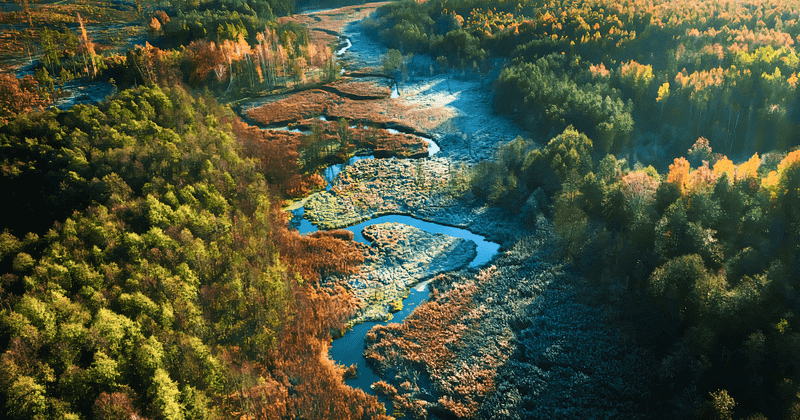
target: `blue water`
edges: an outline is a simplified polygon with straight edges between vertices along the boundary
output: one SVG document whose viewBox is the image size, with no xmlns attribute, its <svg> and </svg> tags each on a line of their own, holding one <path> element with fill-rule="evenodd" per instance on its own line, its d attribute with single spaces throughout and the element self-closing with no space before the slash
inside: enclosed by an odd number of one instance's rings
<svg viewBox="0 0 800 420">
<path fill-rule="evenodd" d="M 348 366 L 356 364 L 358 376 L 353 379 L 344 380 L 346 384 L 355 388 L 359 388 L 372 395 L 376 395 L 370 386 L 381 379 L 372 370 L 367 364 L 363 354 L 365 347 L 365 334 L 376 325 L 387 325 L 391 323 L 400 323 L 418 306 L 428 298 L 430 292 L 426 282 L 411 289 L 409 297 L 403 300 L 403 309 L 394 314 L 392 319 L 386 322 L 368 322 L 356 325 L 342 337 L 333 341 L 329 356 L 338 364 Z"/>
<path fill-rule="evenodd" d="M 326 180 L 327 184 L 326 190 L 329 191 L 331 190 L 333 181 L 344 168 L 346 165 L 344 164 L 334 164 L 326 168 L 323 174 L 324 179 Z M 352 165 L 354 163 L 360 160 L 371 159 L 375 157 L 371 155 L 367 155 L 361 156 L 356 155 L 349 159 L 347 165 Z"/>
<path fill-rule="evenodd" d="M 439 233 L 450 236 L 462 238 L 475 242 L 477 246 L 477 256 L 470 264 L 471 267 L 477 267 L 489 261 L 497 252 L 499 248 L 499 244 L 488 241 L 483 237 L 464 229 L 421 220 L 409 216 L 401 215 L 387 215 L 371 219 L 367 221 L 346 228 L 354 233 L 354 240 L 362 243 L 369 244 L 362 234 L 363 229 L 367 226 L 375 224 L 392 222 L 405 224 L 419 229 L 429 233 Z"/>
<path fill-rule="evenodd" d="M 476 250 L 477 254 L 476 258 L 470 263 L 469 267 L 475 267 L 480 266 L 488 262 L 492 259 L 499 249 L 499 244 L 489 241 L 484 238 L 465 229 L 425 221 L 404 215 L 385 215 L 354 225 L 344 228 L 354 233 L 354 240 L 369 245 L 371 243 L 365 239 L 362 233 L 363 229 L 367 226 L 375 224 L 394 222 L 409 225 L 430 233 L 439 233 L 454 237 L 458 237 L 474 241 L 477 246 Z M 304 218 L 299 222 L 298 229 L 299 233 L 306 234 L 316 231 L 317 229 L 311 222 Z M 304 210 L 302 208 L 295 212 L 296 217 L 302 216 Z"/>
<path fill-rule="evenodd" d="M 350 39 L 346 37 L 343 37 L 345 42 L 345 45 L 334 53 L 335 56 L 342 56 L 346 51 L 352 47 L 352 44 Z"/>
</svg>

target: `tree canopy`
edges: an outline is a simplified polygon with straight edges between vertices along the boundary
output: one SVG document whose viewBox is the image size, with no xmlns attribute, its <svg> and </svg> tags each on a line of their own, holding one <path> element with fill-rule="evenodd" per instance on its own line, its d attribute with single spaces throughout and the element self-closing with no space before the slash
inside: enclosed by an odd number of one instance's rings
<svg viewBox="0 0 800 420">
<path fill-rule="evenodd" d="M 164 90 L 153 85 L 123 92 L 99 106 L 77 105 L 70 110 L 21 115 L 0 128 L 3 168 L 0 181 L 17 205 L 4 207 L 0 252 L 0 331 L 0 401 L 10 418 L 117 418 L 134 416 L 173 419 L 232 417 L 238 415 L 290 418 L 313 412 L 328 418 L 381 418 L 383 409 L 374 398 L 344 386 L 338 369 L 321 357 L 333 329 L 340 329 L 352 305 L 347 292 L 318 287 L 319 273 L 348 272 L 361 263 L 361 254 L 338 233 L 302 237 L 288 229 L 256 161 L 244 155 L 230 124 L 243 124 L 229 111 L 176 87 Z M 323 251 L 339 258 L 320 262 L 312 256 Z"/>
</svg>

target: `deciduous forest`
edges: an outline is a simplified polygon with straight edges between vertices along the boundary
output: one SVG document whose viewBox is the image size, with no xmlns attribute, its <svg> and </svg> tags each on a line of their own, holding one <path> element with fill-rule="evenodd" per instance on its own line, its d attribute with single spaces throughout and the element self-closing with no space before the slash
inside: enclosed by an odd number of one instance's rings
<svg viewBox="0 0 800 420">
<path fill-rule="evenodd" d="M 13 419 L 249 418 L 381 418 L 384 409 L 375 398 L 342 384 L 342 370 L 326 357 L 331 331 L 341 328 L 353 307 L 353 298 L 344 290 L 318 287 L 320 273 L 349 273 L 363 258 L 345 233 L 335 231 L 303 236 L 289 229 L 279 200 L 306 190 L 317 181 L 301 172 L 297 144 L 268 143 L 211 95 L 188 91 L 203 85 L 231 90 L 270 87 L 291 79 L 289 67 L 309 54 L 304 27 L 276 25 L 273 14 L 291 13 L 292 4 L 197 3 L 155 13 L 145 23 L 152 43 L 182 47 L 178 50 L 142 46 L 123 54 L 95 49 L 78 12 L 64 17 L 79 28 L 43 25 L 55 13 L 44 7 L 26 7 L 23 12 L 3 13 L 4 20 L 31 20 L 30 25 L 18 34 L 23 49 L 35 49 L 40 55 L 33 77 L 2 73 L 0 123 L 1 189 L 8 197 L 2 213 L 0 309 L 0 406 Z M 121 91 L 99 105 L 76 105 L 65 111 L 49 107 L 73 80 L 111 80 Z"/>
<path fill-rule="evenodd" d="M 328 357 L 332 337 L 343 334 L 362 303 L 344 284 L 327 281 L 358 273 L 370 253 L 345 229 L 301 235 L 290 224 L 284 203 L 326 189 L 321 174 L 329 164 L 349 160 L 361 145 L 375 153 L 377 127 L 360 141 L 344 116 L 329 126 L 317 112 L 298 112 L 316 121 L 310 133 L 276 136 L 236 108 L 251 98 L 276 97 L 324 88 L 347 97 L 347 89 L 330 85 L 344 76 L 334 40 L 321 38 L 292 17 L 306 9 L 342 7 L 348 1 L 226 0 L 49 3 L 24 0 L 0 14 L 0 193 L 6 197 L 0 216 L 0 408 L 10 419 L 249 419 L 528 418 L 558 418 L 521 402 L 526 411 L 512 412 L 489 405 L 510 388 L 524 395 L 528 383 L 510 373 L 464 365 L 463 373 L 447 371 L 453 352 L 446 338 L 473 325 L 456 314 L 487 312 L 494 299 L 510 301 L 519 292 L 482 270 L 473 285 L 457 285 L 446 275 L 436 277 L 443 287 L 404 324 L 378 328 L 367 335 L 369 359 L 385 378 L 372 389 L 394 401 L 392 413 L 377 397 L 344 384 L 345 368 Z M 550 235 L 548 261 L 574 276 L 613 317 L 596 317 L 617 327 L 652 363 L 652 389 L 600 393 L 610 398 L 637 398 L 654 418 L 747 419 L 800 419 L 800 137 L 800 54 L 800 2 L 776 0 L 728 1 L 404 0 L 382 3 L 362 24 L 386 50 L 383 67 L 363 70 L 399 84 L 412 72 L 491 80 L 494 111 L 507 117 L 528 134 L 498 145 L 493 157 L 448 173 L 460 206 L 493 208 L 533 233 Z M 113 85 L 113 94 L 93 104 L 62 105 L 78 84 Z M 414 368 L 424 372 L 421 389 L 407 380 Z M 485 344 L 499 360 L 505 340 Z M 413 181 L 428 189 L 420 162 Z M 588 369 L 615 376 L 618 366 Z M 414 68 L 418 56 L 429 57 L 425 69 Z M 436 410 L 426 411 L 426 399 L 439 402 Z M 391 359 L 413 366 L 403 372 Z M 502 244 L 510 255 L 517 244 Z M 368 97 L 356 89 L 348 97 Z"/>
</svg>

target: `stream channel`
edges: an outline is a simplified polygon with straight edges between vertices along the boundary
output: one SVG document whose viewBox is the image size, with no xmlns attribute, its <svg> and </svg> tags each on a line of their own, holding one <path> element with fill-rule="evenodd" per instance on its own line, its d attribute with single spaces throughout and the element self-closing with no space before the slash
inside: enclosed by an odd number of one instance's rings
<svg viewBox="0 0 800 420">
<path fill-rule="evenodd" d="M 344 380 L 347 385 L 361 389 L 370 395 L 377 395 L 370 386 L 380 379 L 367 364 L 364 354 L 366 333 L 374 326 L 401 322 L 418 306 L 427 299 L 430 293 L 427 279 L 420 279 L 422 281 L 410 289 L 409 296 L 403 300 L 403 309 L 393 314 L 392 320 L 382 322 L 366 322 L 354 326 L 341 337 L 333 341 L 329 356 L 338 364 L 345 366 L 357 365 L 357 377 Z M 407 215 L 384 215 L 344 228 L 353 232 L 355 241 L 370 245 L 362 234 L 363 229 L 369 225 L 393 222 L 409 225 L 429 233 L 446 235 L 461 238 L 475 242 L 477 254 L 475 258 L 468 266 L 477 267 L 490 261 L 496 254 L 500 245 L 489 241 L 483 237 L 464 229 L 421 220 Z M 316 226 L 303 217 L 305 209 L 301 207 L 293 212 L 293 223 L 301 234 L 308 234 L 317 230 Z M 323 173 L 330 189 L 331 183 L 344 168 L 344 164 L 330 165 Z M 440 148 L 432 139 L 421 137 L 428 143 L 429 157 L 439 152 Z M 375 158 L 371 155 L 355 156 L 347 163 L 350 165 L 359 160 Z M 380 399 L 387 404 L 387 409 L 392 410 L 389 402 L 382 398 Z M 390 129 L 393 133 L 398 131 Z"/>
<path fill-rule="evenodd" d="M 418 306 L 427 299 L 429 292 L 427 281 L 422 281 L 411 288 L 409 296 L 403 300 L 403 309 L 393 314 L 392 320 L 384 322 L 367 322 L 356 325 L 341 337 L 333 341 L 330 353 L 331 358 L 340 365 L 348 366 L 356 364 L 358 375 L 355 379 L 348 379 L 344 382 L 353 387 L 362 389 L 369 394 L 376 395 L 370 386 L 380 379 L 367 364 L 363 354 L 365 347 L 365 334 L 376 325 L 386 325 L 390 323 L 400 323 Z M 498 251 L 499 245 L 465 229 L 440 224 L 421 220 L 405 215 L 384 215 L 344 228 L 354 233 L 354 240 L 368 245 L 371 243 L 362 236 L 363 229 L 369 225 L 394 222 L 409 225 L 430 233 L 438 233 L 473 241 L 477 246 L 477 254 L 475 258 L 468 266 L 473 267 L 478 267 L 490 261 Z M 301 234 L 308 234 L 318 229 L 304 217 L 299 224 L 298 229 Z M 303 208 L 295 212 L 296 218 L 302 217 Z"/>
<path fill-rule="evenodd" d="M 377 395 L 370 386 L 380 379 L 367 364 L 363 354 L 365 347 L 365 337 L 368 331 L 376 325 L 385 325 L 389 323 L 400 323 L 429 296 L 428 281 L 424 279 L 419 279 L 423 281 L 410 288 L 409 296 L 403 300 L 403 309 L 393 314 L 392 320 L 382 322 L 366 322 L 354 326 L 341 337 L 333 341 L 329 356 L 338 364 L 345 366 L 356 365 L 358 376 L 352 379 L 346 379 L 345 383 L 352 387 L 361 389 L 372 395 Z M 409 225 L 429 233 L 447 235 L 473 241 L 477 246 L 477 255 L 469 265 L 471 267 L 478 267 L 490 261 L 497 253 L 499 245 L 465 229 L 421 220 L 410 216 L 397 214 L 381 216 L 344 228 L 354 233 L 353 240 L 370 246 L 370 242 L 362 234 L 363 229 L 369 225 L 394 222 Z M 308 234 L 316 231 L 317 227 L 304 217 L 304 208 L 302 207 L 293 212 L 292 222 L 301 234 Z M 324 174 L 329 190 L 331 182 L 344 168 L 343 163 L 327 167 Z M 352 164 L 358 160 L 375 158 L 371 156 L 354 156 L 347 164 Z M 431 155 L 440 150 L 432 140 L 429 144 L 429 151 Z M 383 401 L 390 410 L 391 407 L 387 401 Z"/>
<path fill-rule="evenodd" d="M 420 279 L 419 283 L 411 287 L 409 295 L 403 302 L 403 309 L 393 314 L 392 319 L 382 322 L 366 322 L 354 326 L 341 337 L 333 341 L 329 356 L 338 364 L 345 366 L 357 365 L 357 378 L 344 380 L 348 385 L 362 390 L 371 395 L 377 395 L 370 386 L 380 379 L 367 364 L 364 354 L 365 346 L 365 337 L 368 331 L 375 326 L 402 322 L 411 312 L 428 298 L 430 292 L 428 286 L 429 279 Z M 344 228 L 354 233 L 354 240 L 369 245 L 370 244 L 361 233 L 366 226 L 391 222 L 409 225 L 430 233 L 447 235 L 473 241 L 477 246 L 477 256 L 468 266 L 478 267 L 491 261 L 499 249 L 499 244 L 488 241 L 483 237 L 464 229 L 422 220 L 406 215 L 395 215 L 381 216 Z M 310 234 L 318 229 L 304 217 L 304 207 L 293 211 L 292 223 L 301 234 Z M 336 56 L 344 58 L 355 45 L 351 38 L 340 35 L 339 49 L 335 52 Z M 331 183 L 345 167 L 345 163 L 327 167 L 323 174 L 330 190 Z M 439 147 L 431 138 L 420 136 L 428 145 L 429 157 L 441 151 Z M 371 155 L 358 155 L 350 159 L 348 166 L 359 160 L 375 158 Z M 391 98 L 398 98 L 400 94 L 396 81 L 391 87 Z M 387 409 L 391 412 L 391 404 L 385 398 L 379 398 L 387 405 Z M 287 127 L 267 129 L 275 129 L 292 130 Z M 390 132 L 399 133 L 396 129 L 389 129 Z M 319 118 L 325 120 L 325 115 Z"/>
</svg>

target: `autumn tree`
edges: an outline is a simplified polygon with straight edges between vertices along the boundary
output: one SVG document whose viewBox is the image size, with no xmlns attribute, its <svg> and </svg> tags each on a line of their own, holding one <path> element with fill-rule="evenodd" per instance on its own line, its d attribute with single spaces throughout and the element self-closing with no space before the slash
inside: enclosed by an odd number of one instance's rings
<svg viewBox="0 0 800 420">
<path fill-rule="evenodd" d="M 645 94 L 649 91 L 650 85 L 654 79 L 653 68 L 649 65 L 643 65 L 632 60 L 621 65 L 619 70 L 622 83 L 632 89 L 639 98 L 643 98 Z"/>
<path fill-rule="evenodd" d="M 19 79 L 7 73 L 0 73 L 0 123 L 6 123 L 12 118 L 19 114 L 43 108 L 47 103 L 38 88 L 38 84 L 31 75 L 27 75 L 21 79 Z"/>
</svg>

